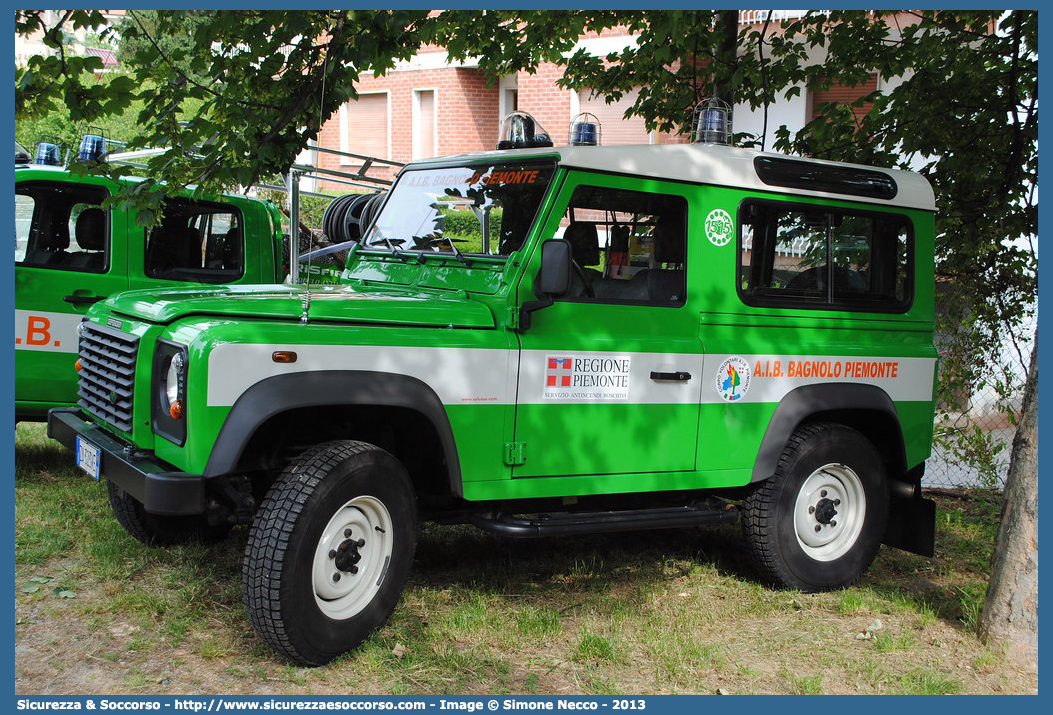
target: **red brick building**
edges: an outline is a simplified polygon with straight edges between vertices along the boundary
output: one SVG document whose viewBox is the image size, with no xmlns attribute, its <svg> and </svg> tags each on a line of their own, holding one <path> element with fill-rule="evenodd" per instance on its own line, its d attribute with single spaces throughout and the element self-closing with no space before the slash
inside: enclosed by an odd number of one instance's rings
<svg viewBox="0 0 1053 715">
<path fill-rule="evenodd" d="M 356 86 L 360 98 L 343 106 L 323 127 L 319 142 L 322 147 L 404 162 L 421 158 L 495 149 L 502 117 L 516 109 L 528 112 L 547 130 L 556 146 L 568 144 L 570 122 L 578 113 L 588 111 L 600 118 L 603 145 L 686 142 L 686 137 L 646 131 L 642 118 L 623 119 L 624 110 L 636 99 L 631 95 L 609 105 L 586 90 L 576 92 L 559 88 L 556 84 L 563 70 L 552 63 L 541 65 L 534 74 L 523 72 L 506 76 L 489 88 L 483 72 L 471 63 L 449 63 L 444 49 L 431 46 L 382 77 L 365 76 Z M 768 108 L 769 139 L 781 124 L 797 130 L 813 117 L 815 102 L 852 100 L 875 89 L 880 81 L 876 76 L 865 86 L 809 92 Z M 594 54 L 603 55 L 635 43 L 635 39 L 622 28 L 584 35 L 578 43 Z M 735 130 L 761 133 L 761 118 L 742 106 L 735 108 Z M 347 170 L 359 166 L 354 159 L 323 154 L 316 158 L 320 166 Z M 764 11 L 741 11 L 740 23 L 761 23 Z M 338 184 L 322 185 L 322 189 L 345 191 Z M 786 15 L 795 11 L 772 11 Z"/>
</svg>

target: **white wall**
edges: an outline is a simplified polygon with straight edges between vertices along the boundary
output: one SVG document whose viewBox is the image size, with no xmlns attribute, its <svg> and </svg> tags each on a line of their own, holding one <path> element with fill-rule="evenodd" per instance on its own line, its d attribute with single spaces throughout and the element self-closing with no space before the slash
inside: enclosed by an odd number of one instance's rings
<svg viewBox="0 0 1053 715">
<path fill-rule="evenodd" d="M 736 104 L 733 110 L 733 129 L 734 133 L 747 132 L 759 137 L 764 133 L 764 150 L 772 151 L 776 130 L 781 126 L 785 126 L 793 133 L 797 132 L 809 121 L 811 109 L 807 93 L 802 87 L 801 95 L 787 100 L 784 96 L 767 108 L 767 132 L 763 133 L 765 113 L 763 107 L 752 111 L 747 104 Z"/>
</svg>

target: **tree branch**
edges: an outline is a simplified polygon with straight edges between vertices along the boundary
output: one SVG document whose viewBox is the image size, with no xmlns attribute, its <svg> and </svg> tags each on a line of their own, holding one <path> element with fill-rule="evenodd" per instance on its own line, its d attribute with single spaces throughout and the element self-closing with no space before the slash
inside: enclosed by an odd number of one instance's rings
<svg viewBox="0 0 1053 715">
<path fill-rule="evenodd" d="M 761 141 L 761 151 L 765 151 L 767 128 L 768 124 L 769 96 L 767 81 L 766 65 L 763 54 L 764 38 L 769 26 L 771 15 L 773 11 L 769 10 L 765 17 L 765 21 L 761 29 L 758 46 L 759 69 L 761 77 L 761 86 L 764 98 L 763 111 L 763 117 Z"/>
<path fill-rule="evenodd" d="M 1008 83 L 1009 103 L 1013 108 L 1011 112 L 1013 128 L 1011 145 L 1008 159 L 1004 163 L 1005 169 L 1001 186 L 1000 195 L 1003 207 L 1010 199 L 1009 188 L 1018 172 L 1019 164 L 1019 155 L 1022 150 L 1023 140 L 1019 114 L 1016 110 L 1017 100 L 1017 86 L 1019 66 L 1019 57 L 1022 27 L 1020 10 L 1014 13 L 1014 29 L 1011 42 L 1012 48 L 1012 57 Z"/>
<path fill-rule="evenodd" d="M 145 27 L 134 10 L 128 10 L 129 14 L 138 25 L 140 30 L 170 69 L 175 72 L 182 81 L 210 94 L 216 98 L 238 105 L 263 109 L 275 109 L 277 105 L 271 105 L 243 100 L 231 100 L 220 92 L 194 80 L 185 73 L 168 57 Z"/>
<path fill-rule="evenodd" d="M 285 128 L 296 114 L 301 110 L 315 90 L 324 81 L 326 64 L 322 63 L 321 72 L 314 75 L 309 83 L 301 92 L 294 103 L 288 107 L 271 126 L 267 133 L 260 140 L 260 145 L 265 145 L 274 139 L 281 130 Z M 325 45 L 325 56 L 327 60 L 341 42 L 346 27 L 347 11 L 338 14 L 330 41 Z M 250 183 L 254 183 L 259 175 L 260 169 L 257 169 Z M 324 102 L 324 97 L 320 97 L 319 101 L 320 107 Z"/>
<path fill-rule="evenodd" d="M 51 40 L 54 44 L 59 53 L 60 64 L 62 68 L 61 73 L 64 76 L 68 76 L 68 66 L 66 60 L 64 49 L 64 44 L 61 37 L 61 28 L 69 19 L 74 12 L 68 9 L 60 20 L 51 28 L 45 31 L 45 40 Z"/>
<path fill-rule="evenodd" d="M 970 36 L 980 39 L 986 39 L 990 37 L 990 33 L 981 33 L 963 28 L 955 28 L 950 26 L 945 22 L 939 21 L 937 11 L 933 11 L 932 15 L 928 16 L 923 13 L 908 10 L 903 12 L 919 19 L 923 26 L 927 24 L 952 33 Z"/>
</svg>

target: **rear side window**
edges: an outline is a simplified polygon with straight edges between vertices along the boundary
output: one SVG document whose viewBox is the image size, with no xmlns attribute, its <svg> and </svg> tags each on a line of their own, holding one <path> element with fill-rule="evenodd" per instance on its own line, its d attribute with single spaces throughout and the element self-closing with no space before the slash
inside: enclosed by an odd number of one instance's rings
<svg viewBox="0 0 1053 715">
<path fill-rule="evenodd" d="M 240 212 L 232 206 L 217 203 L 172 199 L 166 203 L 162 221 L 149 232 L 146 245 L 145 274 L 160 279 L 220 284 L 236 280 L 244 274 L 244 249 L 243 222 Z"/>
<path fill-rule="evenodd" d="M 910 220 L 901 215 L 861 212 L 817 206 L 755 201 L 743 203 L 739 213 L 739 288 L 743 301 L 750 305 L 887 312 L 905 312 L 913 299 L 913 235 Z"/>
<path fill-rule="evenodd" d="M 103 273 L 107 271 L 109 260 L 109 214 L 100 205 L 108 195 L 104 188 L 93 186 L 42 181 L 18 183 L 16 187 L 15 204 L 16 245 L 15 261 L 17 265 L 54 270 Z"/>
<path fill-rule="evenodd" d="M 785 187 L 845 194 L 891 200 L 898 194 L 898 187 L 894 179 L 886 173 L 859 167 L 828 165 L 782 158 L 759 157 L 754 160 L 754 165 L 760 179 L 766 184 Z"/>
</svg>

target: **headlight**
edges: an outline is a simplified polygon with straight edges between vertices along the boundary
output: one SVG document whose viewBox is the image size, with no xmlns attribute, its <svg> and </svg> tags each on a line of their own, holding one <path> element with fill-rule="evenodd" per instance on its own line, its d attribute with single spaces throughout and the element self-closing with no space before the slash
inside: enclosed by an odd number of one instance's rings
<svg viewBox="0 0 1053 715">
<path fill-rule="evenodd" d="M 169 414 L 175 419 L 182 419 L 182 404 L 185 399 L 184 388 L 185 359 L 182 352 L 178 352 L 168 362 L 168 367 L 164 382 L 164 390 L 169 409 Z M 178 411 L 178 415 L 173 413 Z"/>
<path fill-rule="evenodd" d="M 187 346 L 161 339 L 157 341 L 153 364 L 153 380 L 152 425 L 154 432 L 181 446 L 185 443 L 187 431 L 186 426 L 188 372 Z"/>
</svg>

